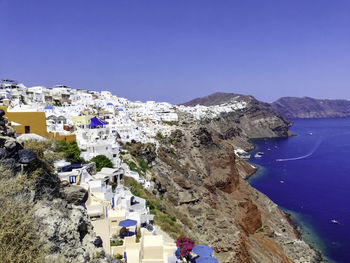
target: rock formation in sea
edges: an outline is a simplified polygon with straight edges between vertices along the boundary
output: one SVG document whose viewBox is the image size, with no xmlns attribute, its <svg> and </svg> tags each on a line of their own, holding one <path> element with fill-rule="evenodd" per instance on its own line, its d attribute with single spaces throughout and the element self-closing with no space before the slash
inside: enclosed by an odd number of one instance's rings
<svg viewBox="0 0 350 263">
<path fill-rule="evenodd" d="M 280 114 L 288 118 L 329 118 L 346 117 L 350 117 L 350 101 L 342 99 L 316 99 L 308 97 L 304 97 L 300 98 L 296 97 L 284 97 L 279 99 L 271 104 L 273 108 L 277 110 Z"/>
</svg>

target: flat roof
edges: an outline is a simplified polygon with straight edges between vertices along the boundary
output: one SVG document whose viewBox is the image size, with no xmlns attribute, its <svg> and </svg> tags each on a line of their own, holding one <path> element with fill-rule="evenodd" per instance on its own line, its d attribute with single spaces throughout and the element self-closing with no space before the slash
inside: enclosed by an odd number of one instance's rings
<svg viewBox="0 0 350 263">
<path fill-rule="evenodd" d="M 145 234 L 144 239 L 144 247 L 149 246 L 163 246 L 163 236 L 161 235 L 148 235 L 146 236 Z"/>
</svg>

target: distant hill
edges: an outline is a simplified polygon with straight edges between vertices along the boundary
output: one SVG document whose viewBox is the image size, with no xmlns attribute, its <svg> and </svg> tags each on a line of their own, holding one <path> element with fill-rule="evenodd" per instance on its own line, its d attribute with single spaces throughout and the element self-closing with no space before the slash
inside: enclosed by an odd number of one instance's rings
<svg viewBox="0 0 350 263">
<path fill-rule="evenodd" d="M 197 105 L 210 106 L 220 105 L 225 104 L 234 104 L 238 102 L 246 102 L 246 107 L 235 114 L 241 119 L 244 115 L 244 119 L 248 122 L 244 125 L 244 129 L 250 133 L 249 138 L 267 137 L 271 137 L 271 134 L 267 134 L 263 132 L 266 125 L 269 126 L 274 123 L 275 127 L 273 128 L 274 132 L 279 133 L 282 137 L 287 134 L 291 135 L 291 133 L 287 130 L 291 123 L 286 117 L 282 115 L 273 108 L 270 103 L 262 102 L 249 95 L 236 94 L 232 93 L 217 92 L 210 95 L 201 98 L 197 98 L 181 105 L 193 107 Z M 231 122 L 235 122 L 239 123 L 243 126 L 244 121 L 235 119 L 232 119 Z M 280 122 L 284 124 L 280 126 Z"/>
<path fill-rule="evenodd" d="M 217 93 L 214 93 L 204 97 L 196 98 L 192 100 L 182 104 L 180 105 L 189 106 L 194 106 L 198 105 L 209 106 L 219 105 L 221 104 L 228 103 L 233 100 L 245 100 L 243 101 L 254 99 L 252 96 L 248 96 L 239 94 L 229 93 L 219 92 L 215 92 Z"/>
<path fill-rule="evenodd" d="M 253 109 L 261 111 L 269 112 L 269 113 L 282 118 L 287 121 L 285 116 L 280 116 L 279 112 L 278 112 L 272 107 L 270 103 L 263 102 L 256 99 L 252 96 L 248 95 L 237 94 L 231 93 L 217 92 L 204 97 L 197 98 L 180 105 L 195 107 L 193 106 L 199 105 L 208 106 L 212 106 L 224 104 L 228 104 L 236 102 L 243 101 L 247 103 L 249 109 Z"/>
<path fill-rule="evenodd" d="M 288 118 L 327 118 L 346 117 L 350 117 L 350 100 L 334 99 L 316 99 L 308 97 L 282 97 L 276 101 L 271 104 L 273 108 L 277 110 L 280 114 Z"/>
</svg>

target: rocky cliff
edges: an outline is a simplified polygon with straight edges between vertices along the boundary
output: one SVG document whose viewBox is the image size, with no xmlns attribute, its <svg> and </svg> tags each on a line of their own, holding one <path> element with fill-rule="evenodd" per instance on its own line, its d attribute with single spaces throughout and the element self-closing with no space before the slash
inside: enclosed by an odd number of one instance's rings
<svg viewBox="0 0 350 263">
<path fill-rule="evenodd" d="M 322 99 L 316 99 L 308 97 L 299 98 L 295 97 L 284 97 L 272 103 L 272 107 L 278 111 L 282 115 L 288 118 L 327 118 L 346 117 L 350 117 L 350 100 Z"/>
<path fill-rule="evenodd" d="M 228 105 L 239 102 L 243 102 L 247 105 L 239 110 L 222 113 L 215 118 L 203 118 L 199 123 L 202 125 L 208 125 L 213 129 L 220 133 L 221 139 L 230 139 L 236 147 L 251 148 L 253 144 L 247 143 L 249 139 L 257 138 L 280 137 L 287 137 L 293 134 L 289 130 L 291 123 L 288 119 L 281 115 L 269 104 L 256 100 L 253 96 L 249 96 L 237 94 L 218 92 L 202 98 L 198 98 L 184 104 L 182 105 L 189 106 L 201 105 L 205 106 Z M 182 117 L 185 123 L 193 118 L 188 114 Z"/>
<path fill-rule="evenodd" d="M 255 169 L 243 160 L 239 159 L 234 153 L 234 147 L 238 146 L 247 149 L 253 147 L 248 138 L 265 137 L 287 137 L 289 122 L 283 118 L 273 114 L 271 107 L 266 105 L 266 110 L 256 105 L 254 99 L 248 98 L 253 101 L 250 106 L 238 111 L 223 113 L 212 119 L 207 118 L 196 120 L 187 114 L 179 112 L 180 119 L 177 128 L 169 137 L 159 138 L 159 144 L 156 155 L 143 156 L 152 167 L 152 179 L 155 183 L 158 197 L 170 204 L 177 218 L 176 222 L 181 225 L 181 232 L 193 238 L 199 243 L 208 244 L 213 247 L 220 262 L 267 262 L 321 262 L 321 256 L 303 241 L 299 239 L 298 235 L 286 216 L 270 199 L 253 188 L 242 178 L 254 173 Z"/>
</svg>

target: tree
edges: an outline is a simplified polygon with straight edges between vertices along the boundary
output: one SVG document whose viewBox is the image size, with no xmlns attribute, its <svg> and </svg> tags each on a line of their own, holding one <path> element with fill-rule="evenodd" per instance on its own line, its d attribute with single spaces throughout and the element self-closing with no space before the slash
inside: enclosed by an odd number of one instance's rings
<svg viewBox="0 0 350 263">
<path fill-rule="evenodd" d="M 113 168 L 113 164 L 111 160 L 107 157 L 104 155 L 98 155 L 89 161 L 97 163 L 96 164 L 96 169 L 97 171 L 101 171 L 102 168 L 105 167 Z"/>
</svg>

